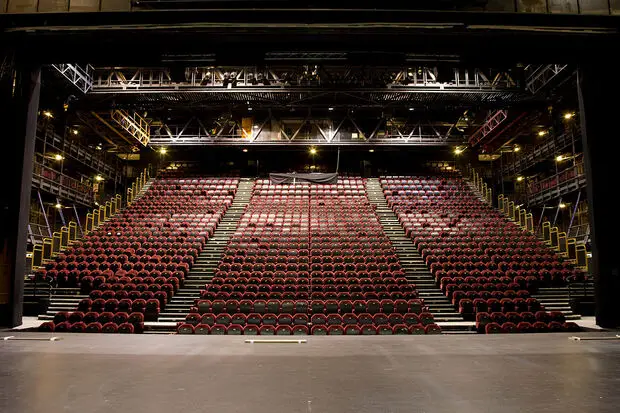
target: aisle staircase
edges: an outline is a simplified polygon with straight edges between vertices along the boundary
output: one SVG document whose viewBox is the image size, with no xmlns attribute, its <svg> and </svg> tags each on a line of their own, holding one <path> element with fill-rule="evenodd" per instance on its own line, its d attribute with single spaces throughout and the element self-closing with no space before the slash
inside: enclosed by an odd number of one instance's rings
<svg viewBox="0 0 620 413">
<path fill-rule="evenodd" d="M 366 186 L 367 194 L 371 204 L 376 205 L 376 212 L 383 227 L 384 231 L 391 241 L 395 249 L 408 281 L 415 284 L 420 297 L 433 315 L 437 324 L 441 326 L 443 331 L 450 332 L 468 332 L 472 331 L 474 323 L 464 321 L 462 316 L 456 311 L 453 305 L 438 287 L 426 264 L 415 247 L 412 241 L 407 237 L 403 228 L 394 212 L 388 206 L 380 184 L 378 178 L 368 178 Z"/>
<path fill-rule="evenodd" d="M 176 293 L 160 314 L 157 322 L 144 324 L 151 331 L 176 331 L 176 323 L 184 320 L 195 300 L 200 298 L 200 292 L 212 279 L 230 238 L 236 230 L 239 220 L 251 198 L 254 181 L 250 179 L 241 179 L 233 202 L 217 227 L 213 235 L 207 242 L 203 250 L 194 263 L 182 286 Z"/>
</svg>

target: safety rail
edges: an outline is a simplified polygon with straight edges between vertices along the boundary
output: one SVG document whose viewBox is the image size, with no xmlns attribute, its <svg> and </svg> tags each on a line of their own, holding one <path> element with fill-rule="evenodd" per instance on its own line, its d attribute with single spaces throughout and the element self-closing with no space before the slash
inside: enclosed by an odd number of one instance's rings
<svg viewBox="0 0 620 413">
<path fill-rule="evenodd" d="M 565 194 L 584 188 L 586 185 L 586 177 L 584 164 L 580 162 L 563 170 L 552 176 L 537 182 L 529 182 L 528 189 L 530 195 L 528 204 L 535 204 L 556 198 Z"/>
<path fill-rule="evenodd" d="M 569 146 L 579 138 L 581 130 L 577 129 L 575 131 L 571 131 L 554 137 L 536 146 L 531 151 L 520 151 L 523 153 L 519 154 L 513 162 L 506 165 L 501 169 L 502 175 L 516 175 L 539 162 L 540 160 L 552 157 L 562 150 Z"/>
<path fill-rule="evenodd" d="M 563 257 L 574 263 L 577 268 L 586 270 L 590 267 L 585 245 L 578 243 L 575 238 L 568 238 L 566 232 L 560 232 L 558 227 L 551 227 L 551 223 L 545 221 L 542 225 L 542 238 L 545 243 Z M 497 208 L 509 219 L 522 229 L 536 236 L 536 232 L 533 222 L 533 214 L 500 193 L 497 198 Z M 476 171 L 471 168 L 471 179 L 476 189 L 489 204 L 493 205 L 493 201 L 491 190 Z"/>
<path fill-rule="evenodd" d="M 91 233 L 104 223 L 124 209 L 124 207 L 131 205 L 146 184 L 150 177 L 150 167 L 146 167 L 140 174 L 127 190 L 124 200 L 122 195 L 117 194 L 94 210 L 86 215 L 86 219 L 85 226 L 83 230 L 84 235 Z M 65 226 L 61 227 L 60 231 L 53 232 L 52 237 L 43 238 L 42 243 L 33 247 L 31 263 L 32 261 L 31 271 L 35 271 L 68 247 L 75 241 L 81 239 L 78 228 L 78 224 L 72 220 Z"/>
<path fill-rule="evenodd" d="M 116 182 L 120 182 L 121 176 L 114 167 L 105 159 L 105 152 L 98 153 L 76 141 L 64 139 L 51 128 L 44 128 L 39 124 L 36 137 L 45 145 L 46 151 L 52 149 L 57 151 L 67 157 L 71 158 L 92 169 L 97 173 L 107 176 Z"/>
<path fill-rule="evenodd" d="M 69 199 L 89 205 L 93 203 L 93 197 L 92 188 L 88 185 L 42 164 L 35 162 L 33 168 L 33 178 L 32 182 L 34 187 L 57 195 L 65 199 Z"/>
</svg>

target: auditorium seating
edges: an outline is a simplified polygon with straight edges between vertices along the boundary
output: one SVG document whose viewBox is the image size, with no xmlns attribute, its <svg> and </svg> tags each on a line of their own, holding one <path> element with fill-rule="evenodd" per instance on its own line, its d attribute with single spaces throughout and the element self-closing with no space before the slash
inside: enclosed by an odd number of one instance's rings
<svg viewBox="0 0 620 413">
<path fill-rule="evenodd" d="M 391 243 L 385 234 L 366 195 L 364 179 L 356 178 L 340 178 L 337 184 L 317 184 L 303 183 L 275 185 L 266 180 L 256 181 L 251 200 L 227 248 L 212 282 L 207 285 L 183 324 L 178 326 L 178 334 L 343 335 L 440 333 L 441 331 L 418 297 L 415 286 L 407 282 Z"/>
<path fill-rule="evenodd" d="M 85 332 L 111 332 L 128 333 L 141 331 L 143 321 L 153 321 L 182 284 L 196 258 L 215 229 L 233 200 L 239 179 L 193 178 L 169 178 L 165 176 L 154 181 L 146 193 L 120 214 L 72 245 L 66 253 L 61 255 L 36 276 L 52 278 L 60 288 L 79 288 L 83 294 L 88 294 L 89 298 L 82 300 L 73 314 L 58 314 L 54 321 L 40 327 L 45 330 Z"/>
<path fill-rule="evenodd" d="M 510 320 L 482 322 L 475 315 L 482 315 L 485 320 L 487 315 L 516 314 L 524 315 L 543 312 L 544 308 L 530 294 L 542 286 L 563 286 L 568 278 L 580 276 L 570 263 L 562 261 L 554 252 L 533 235 L 522 230 L 481 199 L 456 173 L 446 173 L 440 176 L 422 177 L 382 177 L 380 181 L 389 206 L 393 209 L 405 230 L 426 262 L 441 289 L 465 318 L 477 321 L 481 332 L 497 332 L 507 330 L 519 332 L 532 331 L 518 316 Z M 550 321 L 533 320 L 532 325 L 537 322 L 549 325 Z M 541 327 L 536 331 L 546 331 Z"/>
</svg>

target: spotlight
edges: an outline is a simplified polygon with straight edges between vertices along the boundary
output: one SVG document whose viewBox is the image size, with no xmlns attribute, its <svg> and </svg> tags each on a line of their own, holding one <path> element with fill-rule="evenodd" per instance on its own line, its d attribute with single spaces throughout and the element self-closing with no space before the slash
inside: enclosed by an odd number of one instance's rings
<svg viewBox="0 0 620 413">
<path fill-rule="evenodd" d="M 95 178 L 95 180 L 99 182 L 104 180 L 104 178 L 100 175 L 96 175 Z"/>
<path fill-rule="evenodd" d="M 524 180 L 524 177 L 523 176 L 519 176 L 518 178 L 517 176 L 517 181 L 519 181 L 519 182 Z"/>
<path fill-rule="evenodd" d="M 561 155 L 559 155 L 555 158 L 556 162 L 560 162 L 564 160 L 565 158 Z"/>
<path fill-rule="evenodd" d="M 245 147 L 242 151 L 245 153 L 249 152 L 248 151 L 247 147 L 246 149 Z"/>
<path fill-rule="evenodd" d="M 565 113 L 563 117 L 564 117 L 565 120 L 569 120 L 575 115 L 572 113 L 569 112 Z"/>
<path fill-rule="evenodd" d="M 56 154 L 54 157 L 55 160 L 57 161 L 61 161 L 65 158 L 60 154 Z"/>
<path fill-rule="evenodd" d="M 521 148 L 518 146 L 514 146 L 513 151 L 515 152 L 519 152 Z"/>
<path fill-rule="evenodd" d="M 416 109 L 412 107 L 411 108 L 410 106 L 409 111 L 413 111 Z"/>
<path fill-rule="evenodd" d="M 463 151 L 464 150 L 458 147 L 457 146 L 454 150 L 455 155 L 460 155 Z"/>
<path fill-rule="evenodd" d="M 567 205 L 564 203 L 560 203 L 559 206 L 559 208 L 563 209 L 566 208 Z"/>
<path fill-rule="evenodd" d="M 56 203 L 55 206 L 55 208 L 60 209 L 62 208 L 62 205 L 60 203 Z"/>
<path fill-rule="evenodd" d="M 539 134 L 537 135 L 541 137 L 546 135 L 547 133 L 547 131 L 541 130 L 537 133 Z"/>
<path fill-rule="evenodd" d="M 369 149 L 370 154 L 371 153 L 374 153 L 374 149 Z"/>
<path fill-rule="evenodd" d="M 73 129 L 72 132 L 73 135 L 78 135 L 79 133 L 80 132 L 76 129 Z"/>
<path fill-rule="evenodd" d="M 167 149 L 164 147 L 162 147 L 159 149 L 159 153 L 163 155 L 167 153 Z"/>
<path fill-rule="evenodd" d="M 311 155 L 315 155 L 317 153 L 317 149 L 313 147 L 311 148 L 310 148 L 309 152 Z"/>
<path fill-rule="evenodd" d="M 329 107 L 328 109 L 329 111 L 333 111 L 335 109 L 333 107 Z"/>
<path fill-rule="evenodd" d="M 254 109 L 252 107 L 248 107 L 248 111 L 252 111 Z"/>
<path fill-rule="evenodd" d="M 51 111 L 50 111 L 47 110 L 42 112 L 43 116 L 47 117 L 48 118 L 53 118 L 53 115 Z"/>
<path fill-rule="evenodd" d="M 98 144 L 95 149 L 97 150 L 101 150 L 103 149 L 101 144 Z"/>
</svg>

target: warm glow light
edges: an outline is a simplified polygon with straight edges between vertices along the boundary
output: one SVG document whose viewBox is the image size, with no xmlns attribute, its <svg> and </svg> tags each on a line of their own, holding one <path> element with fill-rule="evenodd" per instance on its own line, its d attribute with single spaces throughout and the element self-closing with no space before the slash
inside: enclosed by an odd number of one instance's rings
<svg viewBox="0 0 620 413">
<path fill-rule="evenodd" d="M 103 145 L 99 144 L 96 146 L 96 150 L 102 150 L 102 146 Z"/>
<path fill-rule="evenodd" d="M 245 153 L 249 152 L 248 151 L 247 147 L 246 149 L 245 147 L 242 151 Z"/>
<path fill-rule="evenodd" d="M 560 203 L 559 206 L 559 208 L 564 209 L 562 208 L 566 208 L 566 204 L 564 203 Z"/>
<path fill-rule="evenodd" d="M 315 155 L 317 153 L 317 149 L 313 147 L 309 149 L 309 151 L 311 155 Z"/>
<path fill-rule="evenodd" d="M 65 158 L 60 154 L 56 154 L 54 157 L 55 160 L 57 161 L 61 161 Z"/>
<path fill-rule="evenodd" d="M 514 146 L 514 147 L 513 151 L 515 152 L 519 152 L 521 148 L 518 146 Z"/>
<path fill-rule="evenodd" d="M 167 153 L 167 149 L 165 147 L 161 147 L 159 150 L 159 153 L 162 154 L 162 155 Z"/>
<path fill-rule="evenodd" d="M 73 129 L 72 131 L 73 135 L 78 135 L 79 133 L 80 132 L 76 129 Z"/>
<path fill-rule="evenodd" d="M 463 151 L 464 150 L 458 147 L 457 146 L 454 150 L 454 152 L 456 155 L 460 155 Z"/>
<path fill-rule="evenodd" d="M 48 118 L 53 118 L 53 115 L 51 111 L 44 111 L 42 112 L 43 116 L 44 116 Z"/>
<path fill-rule="evenodd" d="M 570 113 L 565 113 L 564 115 L 564 119 L 569 120 L 574 116 L 574 114 L 569 112 Z"/>
<path fill-rule="evenodd" d="M 62 205 L 60 203 L 56 203 L 55 208 L 60 209 L 62 208 Z"/>
<path fill-rule="evenodd" d="M 374 152 L 374 149 L 369 149 L 369 152 L 372 153 Z"/>
<path fill-rule="evenodd" d="M 453 167 L 451 166 L 447 166 L 446 169 L 447 170 L 449 171 L 453 169 Z"/>
<path fill-rule="evenodd" d="M 95 180 L 98 181 L 103 181 L 104 179 L 101 175 L 97 175 L 96 177 L 95 175 Z"/>
<path fill-rule="evenodd" d="M 548 133 L 546 131 L 542 130 L 538 132 L 538 136 L 544 136 Z"/>
<path fill-rule="evenodd" d="M 524 178 L 522 176 L 518 176 L 520 177 L 517 177 L 517 181 L 523 181 Z"/>
<path fill-rule="evenodd" d="M 555 158 L 556 162 L 560 162 L 564 160 L 564 157 L 561 155 L 560 155 Z"/>
</svg>

